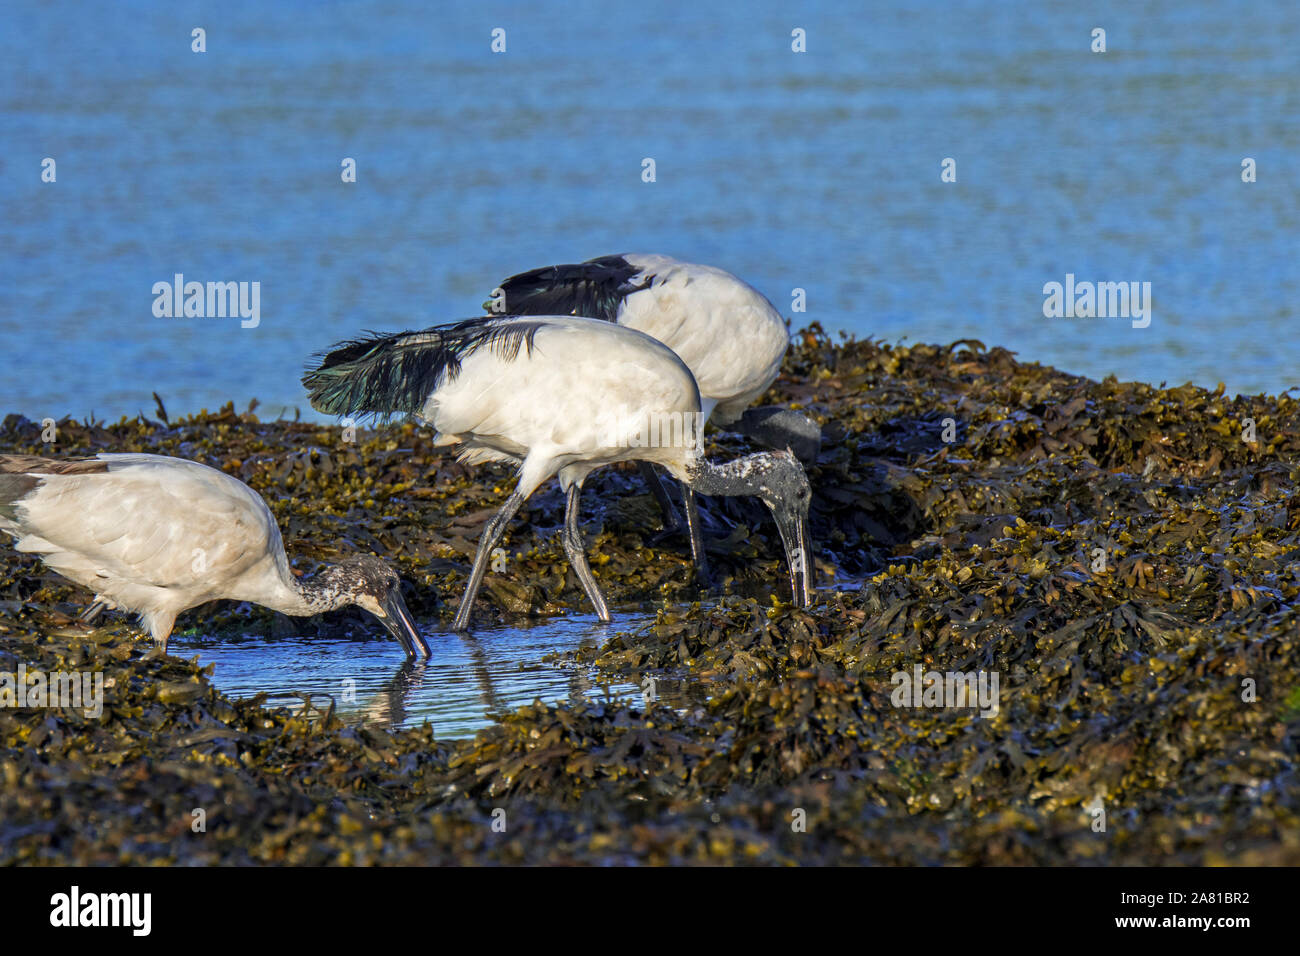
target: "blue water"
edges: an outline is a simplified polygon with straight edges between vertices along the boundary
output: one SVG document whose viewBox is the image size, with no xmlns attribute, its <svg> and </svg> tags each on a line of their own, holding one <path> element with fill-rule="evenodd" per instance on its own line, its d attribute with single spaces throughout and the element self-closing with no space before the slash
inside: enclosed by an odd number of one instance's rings
<svg viewBox="0 0 1300 956">
<path fill-rule="evenodd" d="M 621 251 L 661 251 L 727 268 L 751 281 L 790 315 L 792 288 L 806 289 L 808 311 L 793 318 L 892 341 L 948 341 L 973 336 L 1081 374 L 1275 391 L 1300 383 L 1296 320 L 1300 210 L 1300 8 L 1291 0 L 1050 3 L 877 1 L 869 4 L 760 2 L 551 3 L 56 3 L 0 5 L 0 412 L 109 417 L 151 410 L 156 389 L 174 414 L 259 397 L 264 415 L 305 407 L 297 376 L 311 353 L 362 328 L 409 328 L 473 314 L 500 278 L 528 267 Z M 1151 282 L 1154 318 L 1146 330 L 1121 319 L 1044 319 L 1043 283 L 1078 279 Z M 244 330 L 237 319 L 155 318 L 152 286 L 180 271 L 190 280 L 261 282 L 261 324 Z M 1108 53 L 1090 53 L 1090 31 L 1106 28 Z M 957 183 L 939 182 L 944 157 L 957 159 Z M 340 182 L 342 158 L 356 159 L 358 182 Z M 207 53 L 191 53 L 192 28 L 206 28 Z M 1258 182 L 1241 182 L 1240 161 L 1257 160 Z M 41 183 L 42 158 L 57 160 L 57 182 Z M 492 28 L 506 29 L 506 53 L 490 52 Z M 793 28 L 806 29 L 808 53 L 791 52 Z M 657 182 L 642 183 L 642 158 L 655 158 Z"/>
<path fill-rule="evenodd" d="M 609 681 L 587 667 L 561 666 L 543 658 L 575 650 L 585 643 L 594 645 L 646 622 L 645 615 L 615 614 L 612 624 L 602 624 L 592 615 L 570 615 L 524 626 L 479 627 L 470 635 L 424 629 L 433 656 L 426 662 L 408 666 L 398 645 L 381 640 L 268 638 L 216 639 L 193 633 L 174 634 L 168 652 L 186 658 L 198 655 L 201 665 L 214 664 L 213 683 L 233 699 L 268 694 L 266 705 L 307 713 L 322 712 L 333 702 L 337 714 L 346 720 L 395 729 L 431 723 L 438 738 L 465 737 L 492 723 L 491 714 L 505 714 L 532 702 L 640 700 L 644 689 L 637 683 Z M 657 679 L 654 684 L 655 699 L 673 706 L 689 704 L 689 687 L 679 680 Z M 312 710 L 302 711 L 309 699 Z"/>
</svg>

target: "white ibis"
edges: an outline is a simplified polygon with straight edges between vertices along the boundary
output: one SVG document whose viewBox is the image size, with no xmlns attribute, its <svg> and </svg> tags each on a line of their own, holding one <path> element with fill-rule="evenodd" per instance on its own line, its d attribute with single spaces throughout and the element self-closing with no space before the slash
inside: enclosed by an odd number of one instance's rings
<svg viewBox="0 0 1300 956">
<path fill-rule="evenodd" d="M 399 577 L 382 559 L 359 554 L 301 581 L 291 573 L 278 527 L 264 499 L 241 481 L 195 461 L 148 454 L 99 454 L 93 457 L 57 459 L 20 455 L 0 455 L 0 529 L 15 537 L 17 551 L 39 555 L 48 567 L 95 592 L 95 601 L 81 619 L 91 621 L 105 606 L 138 613 L 144 627 L 164 651 L 178 614 L 216 598 L 256 603 L 290 615 L 309 616 L 355 604 L 377 617 L 413 660 L 418 646 L 427 658 L 430 649 L 414 625 L 401 595 Z"/>
<path fill-rule="evenodd" d="M 794 600 L 804 606 L 810 599 L 807 517 L 811 491 L 801 464 L 790 452 L 762 452 L 720 465 L 705 460 L 701 452 L 702 408 L 698 389 L 689 369 L 671 349 L 645 334 L 606 322 L 563 316 L 524 318 L 485 317 L 426 329 L 341 343 L 302 378 L 314 409 L 329 414 L 413 415 L 436 428 L 436 444 L 465 444 L 460 457 L 466 462 L 507 461 L 519 465 L 517 486 L 482 533 L 471 575 L 453 626 L 464 631 L 488 559 L 512 516 L 541 483 L 556 474 L 567 496 L 563 544 L 569 561 L 602 621 L 609 621 L 609 612 L 586 562 L 577 521 L 580 491 L 587 474 L 606 464 L 631 460 L 657 463 L 682 483 L 689 501 L 694 493 L 759 496 L 772 512 L 785 547 Z M 698 522 L 687 513 L 693 547 L 702 552 Z"/>
<path fill-rule="evenodd" d="M 788 332 L 784 319 L 768 299 L 734 275 L 714 267 L 683 262 L 658 254 L 626 254 L 600 257 L 586 262 L 543 267 L 505 279 L 484 306 L 494 312 L 514 315 L 569 314 L 601 319 L 643 332 L 671 347 L 692 371 L 698 386 L 705 420 L 746 435 L 770 448 L 791 448 L 804 462 L 814 460 L 820 447 L 820 429 L 810 418 L 783 408 L 746 409 L 775 381 L 788 345 Z M 661 507 L 669 532 L 679 527 L 673 508 L 652 468 L 642 462 L 642 472 Z"/>
</svg>

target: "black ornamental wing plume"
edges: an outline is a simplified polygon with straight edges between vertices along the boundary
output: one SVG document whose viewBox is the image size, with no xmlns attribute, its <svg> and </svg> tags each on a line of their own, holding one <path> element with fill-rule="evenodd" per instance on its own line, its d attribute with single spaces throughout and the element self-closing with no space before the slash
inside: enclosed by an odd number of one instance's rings
<svg viewBox="0 0 1300 956">
<path fill-rule="evenodd" d="M 493 348 L 509 361 L 515 360 L 523 347 L 531 353 L 534 336 L 544 322 L 510 321 L 490 316 L 424 329 L 393 334 L 369 333 L 358 339 L 342 342 L 320 357 L 319 365 L 308 368 L 302 379 L 313 408 L 328 415 L 367 415 L 383 418 L 419 412 L 438 385 L 459 373 L 461 360 L 481 348 Z"/>
<path fill-rule="evenodd" d="M 640 282 L 631 281 L 643 271 L 631 264 L 622 256 L 606 256 L 583 263 L 549 266 L 522 273 L 505 280 L 500 284 L 505 315 L 572 315 L 614 321 L 626 296 L 650 286 L 651 277 L 646 277 Z M 486 309 L 494 308 L 493 300 L 483 303 Z"/>
</svg>

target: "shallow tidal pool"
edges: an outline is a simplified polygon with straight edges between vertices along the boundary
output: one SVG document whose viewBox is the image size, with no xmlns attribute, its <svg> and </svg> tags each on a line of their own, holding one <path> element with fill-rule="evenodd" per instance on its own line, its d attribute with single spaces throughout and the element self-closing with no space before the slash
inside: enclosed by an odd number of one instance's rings
<svg viewBox="0 0 1300 956">
<path fill-rule="evenodd" d="M 174 634 L 168 650 L 178 656 L 198 655 L 202 665 L 214 664 L 213 684 L 232 699 L 266 693 L 266 706 L 285 706 L 298 712 L 306 703 L 301 695 L 311 695 L 313 708 L 326 709 L 332 697 L 339 717 L 393 730 L 431 722 L 438 738 L 466 737 L 493 722 L 490 714 L 507 712 L 538 699 L 548 703 L 642 695 L 638 684 L 608 681 L 589 668 L 543 661 L 546 656 L 573 650 L 585 642 L 602 642 L 620 631 L 628 631 L 650 620 L 645 614 L 614 614 L 611 624 L 603 624 L 593 615 L 572 615 L 525 625 L 482 627 L 467 635 L 422 628 L 433 655 L 426 663 L 406 664 L 398 644 L 383 641 L 340 638 L 262 638 L 216 639 L 194 634 Z M 659 686 L 658 697 L 671 699 L 671 688 Z"/>
</svg>

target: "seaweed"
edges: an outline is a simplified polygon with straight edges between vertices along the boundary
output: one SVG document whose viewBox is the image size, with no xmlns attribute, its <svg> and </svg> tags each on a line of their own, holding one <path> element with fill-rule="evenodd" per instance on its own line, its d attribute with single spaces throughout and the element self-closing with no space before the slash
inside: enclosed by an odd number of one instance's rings
<svg viewBox="0 0 1300 956">
<path fill-rule="evenodd" d="M 651 624 L 563 656 L 620 680 L 690 681 L 691 703 L 616 698 L 523 706 L 467 740 L 437 740 L 429 726 L 391 732 L 341 720 L 324 700 L 296 712 L 222 695 L 196 661 L 158 655 L 122 621 L 91 631 L 71 621 L 86 594 L 9 548 L 0 559 L 0 670 L 100 670 L 106 681 L 105 713 L 95 719 L 73 709 L 0 708 L 0 862 L 109 863 L 1182 864 L 1300 863 L 1300 661 L 1297 610 L 1300 515 L 1294 507 L 1300 415 L 1295 399 L 1080 378 L 974 342 L 904 346 L 829 337 L 816 325 L 802 331 L 765 403 L 798 407 L 823 424 L 823 452 L 809 468 L 820 591 L 811 609 L 789 606 L 780 545 L 761 505 L 736 499 L 705 499 L 702 510 L 719 590 L 699 592 L 683 541 L 657 541 L 658 509 L 631 465 L 611 467 L 589 478 L 583 510 L 592 568 L 610 603 L 654 610 Z M 357 431 L 223 410 L 168 420 L 158 399 L 159 421 L 59 422 L 57 446 L 42 445 L 40 426 L 11 414 L 0 428 L 0 453 L 69 455 L 141 450 L 196 458 L 242 478 L 267 498 L 303 571 L 351 549 L 390 555 L 408 580 L 408 605 L 427 627 L 446 626 L 467 575 L 478 531 L 510 491 L 511 473 L 494 465 L 467 469 L 414 423 Z M 586 607 L 559 540 L 564 500 L 553 486 L 532 497 L 507 532 L 508 567 L 490 574 L 475 619 L 507 621 Z M 997 675 L 996 706 L 981 708 L 970 694 L 937 706 L 898 698 L 914 674 Z M 243 604 L 197 608 L 207 629 L 311 632 L 340 622 L 294 621 Z M 710 453 L 728 457 L 748 450 L 737 436 L 712 432 Z"/>
</svg>

